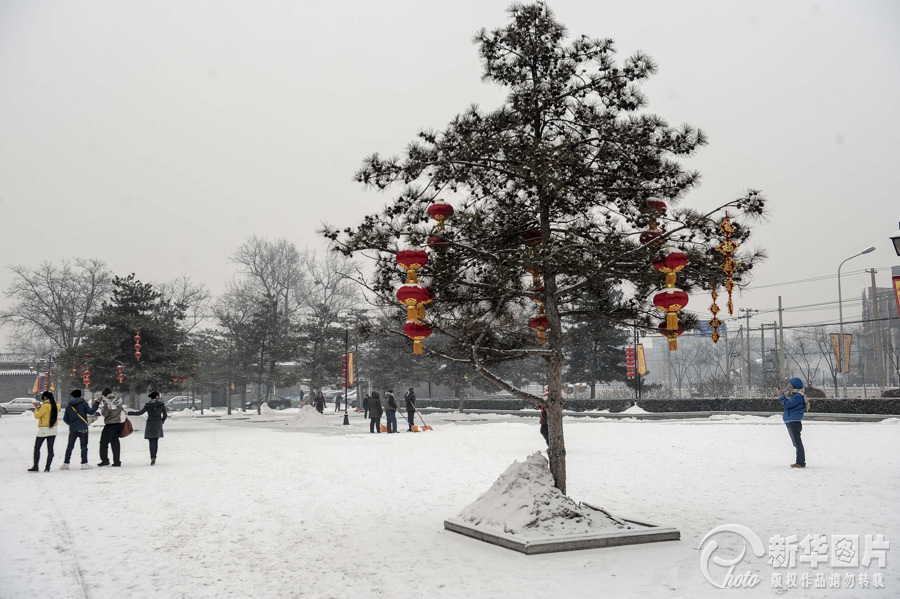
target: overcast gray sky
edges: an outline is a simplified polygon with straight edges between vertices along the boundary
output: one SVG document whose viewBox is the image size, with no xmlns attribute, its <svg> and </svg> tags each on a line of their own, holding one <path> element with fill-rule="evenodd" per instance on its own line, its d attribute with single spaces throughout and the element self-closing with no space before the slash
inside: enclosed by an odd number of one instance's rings
<svg viewBox="0 0 900 599">
<path fill-rule="evenodd" d="M 228 256 L 251 234 L 286 237 L 302 248 L 324 249 L 314 230 L 324 221 L 345 227 L 377 209 L 386 199 L 352 182 L 352 175 L 369 152 L 399 153 L 420 128 L 440 128 L 473 102 L 492 108 L 504 97 L 502 91 L 484 84 L 472 36 L 479 28 L 505 25 L 508 0 L 337 2 L 237 1 L 0 1 L 0 291 L 9 287 L 11 263 L 32 266 L 75 256 L 102 258 L 120 275 L 135 272 L 141 280 L 164 281 L 187 274 L 219 294 L 234 272 Z M 762 189 L 770 201 L 772 220 L 760 228 L 753 243 L 766 247 L 771 258 L 755 272 L 754 288 L 735 299 L 737 307 L 774 308 L 781 293 L 786 307 L 837 300 L 836 279 L 784 287 L 773 284 L 835 274 L 840 261 L 872 244 L 878 251 L 845 264 L 844 296 L 856 298 L 869 277 L 852 271 L 900 264 L 887 238 L 898 231 L 900 212 L 896 183 L 900 162 L 900 1 L 611 2 L 557 0 L 549 4 L 571 33 L 613 38 L 622 57 L 640 49 L 655 58 L 660 70 L 646 87 L 651 110 L 674 123 L 688 122 L 706 130 L 710 142 L 689 164 L 703 173 L 702 186 L 685 199 L 691 206 L 712 207 L 751 187 Z M 785 325 L 836 319 L 834 305 L 823 310 L 787 312 Z M 858 304 L 845 306 L 845 321 L 859 316 Z M 690 308 L 706 307 L 709 297 L 695 297 Z M 878 285 L 889 286 L 888 270 L 879 272 Z"/>
</svg>

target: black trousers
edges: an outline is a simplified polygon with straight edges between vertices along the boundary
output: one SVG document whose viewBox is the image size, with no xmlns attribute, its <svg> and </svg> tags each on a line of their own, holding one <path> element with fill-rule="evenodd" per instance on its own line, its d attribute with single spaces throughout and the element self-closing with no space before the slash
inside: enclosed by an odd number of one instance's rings
<svg viewBox="0 0 900 599">
<path fill-rule="evenodd" d="M 101 435 L 100 442 L 100 455 L 101 463 L 109 463 L 108 456 L 108 452 L 110 445 L 112 446 L 113 462 L 117 464 L 120 462 L 120 442 L 121 424 L 117 423 L 115 424 L 108 424 L 104 425 Z"/>
<path fill-rule="evenodd" d="M 380 418 L 370 418 L 370 433 L 380 433 Z"/>
<path fill-rule="evenodd" d="M 407 414 L 409 425 L 410 430 L 414 424 L 414 419 L 415 411 L 407 411 Z"/>
<path fill-rule="evenodd" d="M 153 438 L 149 439 L 148 438 L 149 444 L 150 455 L 151 459 L 155 459 L 157 455 L 159 438 Z"/>
<path fill-rule="evenodd" d="M 81 463 L 84 464 L 88 462 L 88 430 L 69 432 L 68 440 L 65 455 L 64 461 L 67 465 L 70 461 L 70 460 L 76 441 L 80 439 L 81 459 Z"/>
<path fill-rule="evenodd" d="M 542 435 L 545 439 L 545 441 L 549 447 L 549 431 L 548 424 L 545 422 L 540 424 L 540 431 Z"/>
<path fill-rule="evenodd" d="M 49 470 L 54 454 L 55 436 L 50 436 L 46 437 L 36 437 L 34 447 L 34 468 L 38 468 L 40 457 L 40 452 L 44 441 L 46 440 L 48 453 L 45 468 Z"/>
<path fill-rule="evenodd" d="M 368 418 L 369 416 L 368 417 L 369 410 L 367 406 L 365 409 L 364 407 L 364 418 Z"/>
<path fill-rule="evenodd" d="M 802 422 L 798 421 L 785 423 L 787 428 L 793 445 L 796 449 L 796 463 L 804 467 L 806 463 L 805 458 L 805 450 L 801 438 Z"/>
</svg>

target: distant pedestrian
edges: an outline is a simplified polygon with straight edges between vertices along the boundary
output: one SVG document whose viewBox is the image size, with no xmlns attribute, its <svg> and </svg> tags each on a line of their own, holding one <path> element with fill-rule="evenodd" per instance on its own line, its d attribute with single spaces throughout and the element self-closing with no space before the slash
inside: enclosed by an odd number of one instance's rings
<svg viewBox="0 0 900 599">
<path fill-rule="evenodd" d="M 166 406 L 162 401 L 158 392 L 152 391 L 148 396 L 150 401 L 146 402 L 141 410 L 126 412 L 130 416 L 138 416 L 147 413 L 147 418 L 145 428 L 144 438 L 148 440 L 151 460 L 151 466 L 155 465 L 157 455 L 159 438 L 164 437 L 163 424 L 167 418 L 167 410 Z"/>
<path fill-rule="evenodd" d="M 794 468 L 806 468 L 805 451 L 801 438 L 802 420 L 809 407 L 809 403 L 803 391 L 803 382 L 798 376 L 789 380 L 791 387 L 787 394 L 782 392 L 779 398 L 784 407 L 783 418 L 788 430 L 792 443 L 796 450 L 796 461 L 790 466 Z"/>
<path fill-rule="evenodd" d="M 404 397 L 406 405 L 408 424 L 408 432 L 412 431 L 412 428 L 414 424 L 414 416 L 416 412 L 416 396 L 414 390 L 414 388 L 410 387 Z"/>
<path fill-rule="evenodd" d="M 341 397 L 340 395 L 336 395 L 334 399 L 335 399 L 335 407 L 334 412 L 336 412 L 340 411 L 341 401 Z"/>
<path fill-rule="evenodd" d="M 549 448 L 549 437 L 548 416 L 546 410 L 544 406 L 539 406 L 540 412 L 540 433 L 544 438 L 547 445 Z"/>
<path fill-rule="evenodd" d="M 325 401 L 324 395 L 323 395 L 322 391 L 319 391 L 315 398 L 315 408 L 319 413 L 324 413 Z"/>
<path fill-rule="evenodd" d="M 56 401 L 52 392 L 46 391 L 41 394 L 41 405 L 35 404 L 34 416 L 38 421 L 38 430 L 34 445 L 33 466 L 28 471 L 38 473 L 41 447 L 46 439 L 47 445 L 47 458 L 44 471 L 49 473 L 54 454 L 54 444 L 56 439 L 58 414 L 60 407 Z"/>
<path fill-rule="evenodd" d="M 379 394 L 376 392 L 372 392 L 368 407 L 368 416 L 370 420 L 370 433 L 381 433 L 380 426 L 381 428 L 380 421 L 383 411 L 381 400 Z"/>
<path fill-rule="evenodd" d="M 398 433 L 397 424 L 396 413 L 399 408 L 395 397 L 391 388 L 385 394 L 385 398 L 384 407 L 387 425 L 387 433 Z"/>
<path fill-rule="evenodd" d="M 365 395 L 363 399 L 362 406 L 364 410 L 364 418 L 368 418 L 369 414 L 369 411 L 370 397 L 368 393 Z"/>
<path fill-rule="evenodd" d="M 101 395 L 100 412 L 104 419 L 104 424 L 100 440 L 100 461 L 97 465 L 101 467 L 110 465 L 108 454 L 110 446 L 112 447 L 113 461 L 111 465 L 115 467 L 120 467 L 120 437 L 122 424 L 126 419 L 125 411 L 121 394 L 114 395 L 110 388 L 105 388 Z"/>
<path fill-rule="evenodd" d="M 304 391 L 301 389 L 299 393 L 299 405 L 302 407 L 304 404 Z"/>
<path fill-rule="evenodd" d="M 76 441 L 80 441 L 81 457 L 81 469 L 87 469 L 91 467 L 88 463 L 88 447 L 89 427 L 88 416 L 95 414 L 99 408 L 99 399 L 95 400 L 92 406 L 89 406 L 82 396 L 82 392 L 76 389 L 71 392 L 71 396 L 63 417 L 64 422 L 69 425 L 69 435 L 63 464 L 60 469 L 68 470 L 71 456 Z"/>
</svg>

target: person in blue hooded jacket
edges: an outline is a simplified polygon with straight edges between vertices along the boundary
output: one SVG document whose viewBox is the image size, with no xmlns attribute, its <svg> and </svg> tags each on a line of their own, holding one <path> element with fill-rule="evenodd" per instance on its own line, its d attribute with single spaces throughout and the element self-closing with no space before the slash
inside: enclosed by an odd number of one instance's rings
<svg viewBox="0 0 900 599">
<path fill-rule="evenodd" d="M 801 438 L 802 420 L 809 406 L 808 401 L 803 391 L 803 381 L 797 377 L 793 377 L 789 381 L 792 388 L 786 393 L 782 392 L 779 398 L 784 407 L 783 418 L 796 451 L 796 461 L 790 466 L 794 468 L 806 468 L 805 451 Z"/>
<path fill-rule="evenodd" d="M 88 443 L 89 425 L 88 416 L 95 414 L 100 406 L 99 399 L 95 400 L 92 406 L 85 401 L 80 390 L 71 391 L 71 398 L 64 412 L 63 421 L 70 426 L 68 440 L 64 461 L 60 469 L 68 470 L 70 460 L 76 441 L 80 439 L 81 459 L 81 468 L 86 469 L 92 467 L 88 463 Z"/>
</svg>

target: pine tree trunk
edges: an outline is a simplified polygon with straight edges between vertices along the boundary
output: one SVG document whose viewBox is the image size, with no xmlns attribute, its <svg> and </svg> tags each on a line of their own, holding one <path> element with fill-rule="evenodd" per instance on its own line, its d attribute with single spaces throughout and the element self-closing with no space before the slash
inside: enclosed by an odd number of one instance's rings
<svg viewBox="0 0 900 599">
<path fill-rule="evenodd" d="M 545 413 L 547 418 L 549 443 L 548 451 L 550 470 L 555 482 L 555 486 L 564 494 L 566 493 L 566 454 L 563 425 L 562 372 L 562 361 L 556 358 L 548 358 L 548 400 Z"/>
</svg>

